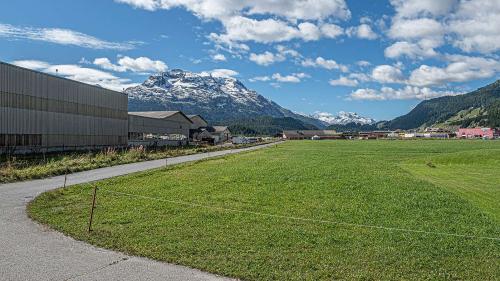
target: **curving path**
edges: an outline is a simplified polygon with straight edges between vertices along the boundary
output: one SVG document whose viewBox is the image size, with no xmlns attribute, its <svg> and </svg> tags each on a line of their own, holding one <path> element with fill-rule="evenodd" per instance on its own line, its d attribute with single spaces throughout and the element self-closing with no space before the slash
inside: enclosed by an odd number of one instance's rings
<svg viewBox="0 0 500 281">
<path fill-rule="evenodd" d="M 143 258 L 128 256 L 124 254 L 103 249 L 75 240 L 32 221 L 26 215 L 26 204 L 41 193 L 62 186 L 65 176 L 59 176 L 46 179 L 0 185 L 0 280 L 122 280 L 229 280 L 229 279 L 182 266 L 158 262 Z M 67 177 L 68 185 L 84 183 L 161 167 L 165 165 L 165 159 L 104 168 L 72 174 Z M 268 144 L 248 148 L 206 153 L 172 158 L 168 158 L 168 164 L 172 165 L 267 147 L 276 144 Z"/>
</svg>

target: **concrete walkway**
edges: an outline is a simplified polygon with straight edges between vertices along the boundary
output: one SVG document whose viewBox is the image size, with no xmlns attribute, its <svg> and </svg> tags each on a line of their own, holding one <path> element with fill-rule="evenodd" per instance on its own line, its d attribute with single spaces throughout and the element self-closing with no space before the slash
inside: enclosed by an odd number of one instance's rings
<svg viewBox="0 0 500 281">
<path fill-rule="evenodd" d="M 228 280 L 228 279 L 186 267 L 153 261 L 148 259 L 128 256 L 124 254 L 98 248 L 83 242 L 76 241 L 46 227 L 36 223 L 29 219 L 26 214 L 26 204 L 41 193 L 63 186 L 64 176 L 58 176 L 46 179 L 0 185 L 0 280 L 122 280 Z M 67 175 L 68 185 L 79 184 L 156 168 L 165 166 L 165 159 L 104 168 Z M 168 164 L 172 165 L 267 147 L 275 144 L 268 144 L 248 148 L 199 154 L 168 159 Z"/>
</svg>

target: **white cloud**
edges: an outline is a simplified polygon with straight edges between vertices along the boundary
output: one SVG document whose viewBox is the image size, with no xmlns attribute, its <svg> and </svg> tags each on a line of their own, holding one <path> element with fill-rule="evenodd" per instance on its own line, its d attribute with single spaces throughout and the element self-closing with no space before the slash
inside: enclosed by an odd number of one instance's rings
<svg viewBox="0 0 500 281">
<path fill-rule="evenodd" d="M 221 78 L 231 78 L 239 75 L 239 73 L 233 70 L 229 69 L 215 69 L 204 73 L 207 73 L 214 77 Z"/>
<path fill-rule="evenodd" d="M 249 59 L 252 61 L 260 65 L 262 65 L 267 66 L 276 62 L 280 62 L 286 60 L 285 56 L 284 56 L 280 54 L 275 54 L 268 51 L 264 52 L 266 53 L 259 54 L 251 53 Z"/>
<path fill-rule="evenodd" d="M 350 79 L 346 77 L 342 76 L 338 79 L 328 81 L 330 85 L 335 86 L 342 86 L 355 87 L 358 85 L 358 81 L 354 79 Z"/>
<path fill-rule="evenodd" d="M 279 82 L 292 83 L 297 83 L 301 82 L 300 78 L 296 76 L 292 75 L 289 75 L 283 76 L 279 73 L 276 73 L 272 75 L 272 77 L 273 79 Z"/>
<path fill-rule="evenodd" d="M 35 70 L 40 70 L 45 69 L 50 67 L 50 64 L 46 62 L 35 60 L 20 60 L 18 61 L 13 61 L 12 64 L 25 68 Z"/>
<path fill-rule="evenodd" d="M 297 83 L 301 82 L 301 79 L 309 78 L 310 77 L 308 74 L 304 73 L 300 72 L 302 73 L 293 73 L 289 75 L 283 75 L 279 73 L 274 73 L 273 75 L 269 76 L 258 76 L 250 79 L 251 82 L 262 81 L 260 82 L 274 81 L 282 83 Z M 279 84 L 275 83 L 271 83 L 271 85 L 275 87 L 279 87 Z"/>
<path fill-rule="evenodd" d="M 117 2 L 125 3 L 135 7 L 148 10 L 167 9 L 178 7 L 183 7 L 192 12 L 198 17 L 206 19 L 215 19 L 222 20 L 228 17 L 241 14 L 245 12 L 250 15 L 273 15 L 286 18 L 290 20 L 319 20 L 331 17 L 339 19 L 348 19 L 351 14 L 344 0 L 298 0 L 294 1 L 284 0 L 114 0 Z"/>
<path fill-rule="evenodd" d="M 463 94 L 461 92 L 447 91 L 435 91 L 429 88 L 423 88 L 408 86 L 404 86 L 406 87 L 400 89 L 396 89 L 388 87 L 383 87 L 379 90 L 372 89 L 368 88 L 363 89 L 359 89 L 355 91 L 350 94 L 349 99 L 356 100 L 400 100 L 415 99 L 424 100 L 444 96 Z"/>
<path fill-rule="evenodd" d="M 12 63 L 19 66 L 24 67 L 51 74 L 60 76 L 92 85 L 99 85 L 105 88 L 117 91 L 122 91 L 123 89 L 137 85 L 137 83 L 132 83 L 129 79 L 119 78 L 110 73 L 90 68 L 79 66 L 81 65 L 65 64 L 53 65 L 44 61 L 30 60 L 24 60 L 20 61 L 13 61 Z"/>
<path fill-rule="evenodd" d="M 191 12 L 198 17 L 207 20 L 216 20 L 222 23 L 225 31 L 221 34 L 211 34 L 210 38 L 218 44 L 227 45 L 231 49 L 241 47 L 235 42 L 252 41 L 263 43 L 280 42 L 296 39 L 301 39 L 305 41 L 317 40 L 323 36 L 331 38 L 339 35 L 333 24 L 326 24 L 318 27 L 314 22 L 323 22 L 328 19 L 338 19 L 345 20 L 349 18 L 351 14 L 344 0 L 298 0 L 294 1 L 282 0 L 163 0 L 114 0 L 118 2 L 124 3 L 147 10 L 170 9 L 177 7 L 182 7 Z M 259 19 L 249 18 L 253 15 Z M 298 20 L 302 21 L 297 25 Z"/>
<path fill-rule="evenodd" d="M 321 36 L 321 31 L 315 24 L 308 22 L 301 23 L 296 27 L 291 25 L 287 22 L 276 19 L 268 19 L 258 20 L 240 16 L 234 16 L 224 22 L 225 30 L 226 30 L 225 34 L 215 35 L 218 41 L 226 43 L 230 42 L 247 41 L 252 41 L 260 43 L 267 43 L 288 41 L 294 39 L 301 39 L 305 41 L 309 41 L 318 40 Z"/>
<path fill-rule="evenodd" d="M 344 30 L 340 26 L 333 24 L 324 24 L 320 26 L 321 33 L 326 37 L 329 38 L 335 38 L 343 34 L 344 34 Z"/>
<path fill-rule="evenodd" d="M 372 40 L 378 38 L 378 36 L 373 30 L 370 25 L 364 23 L 356 27 L 351 27 L 346 30 L 347 35 L 351 37 L 356 37 L 358 38 Z"/>
<path fill-rule="evenodd" d="M 366 82 L 371 81 L 371 77 L 364 73 L 350 73 L 349 76 L 349 78 L 358 80 L 359 81 Z"/>
<path fill-rule="evenodd" d="M 277 44 L 276 49 L 278 52 L 280 54 L 284 56 L 295 57 L 301 57 L 301 54 L 295 50 L 289 48 L 283 45 L 278 45 Z"/>
<path fill-rule="evenodd" d="M 267 51 L 261 54 L 251 53 L 249 57 L 250 60 L 260 65 L 267 66 L 279 62 L 285 61 L 287 57 L 295 58 L 299 58 L 301 57 L 300 53 L 283 45 L 277 45 L 275 48 L 277 52 L 274 53 Z"/>
<path fill-rule="evenodd" d="M 213 60 L 216 61 L 225 61 L 227 60 L 224 54 L 214 54 L 212 57 Z"/>
<path fill-rule="evenodd" d="M 119 72 L 125 72 L 127 71 L 144 73 L 155 72 L 161 72 L 165 71 L 168 67 L 164 62 L 157 60 L 152 60 L 146 57 L 140 57 L 135 59 L 127 56 L 119 58 L 117 64 L 113 64 L 108 58 L 97 58 L 94 60 L 94 64 L 104 69 Z"/>
<path fill-rule="evenodd" d="M 418 68 L 412 71 L 408 83 L 412 85 L 421 86 L 440 86 L 452 82 L 465 82 L 477 79 L 489 78 L 495 76 L 500 70 L 500 63 L 498 60 L 479 57 L 473 57 L 458 55 L 447 55 L 446 59 L 450 63 L 444 68 L 434 66 L 422 65 Z"/>
<path fill-rule="evenodd" d="M 19 27 L 7 24 L 0 24 L 0 37 L 15 39 L 23 39 L 48 42 L 57 44 L 77 46 L 86 48 L 97 49 L 103 49 L 126 50 L 134 49 L 139 42 L 128 42 L 120 43 L 105 41 L 89 35 L 68 29 L 52 28 Z"/>
<path fill-rule="evenodd" d="M 373 69 L 371 75 L 372 79 L 380 83 L 399 83 L 403 82 L 404 78 L 402 71 L 398 68 L 390 65 L 379 65 Z"/>
<path fill-rule="evenodd" d="M 445 42 L 449 43 L 465 52 L 477 52 L 487 54 L 493 53 L 500 50 L 500 16 L 500 1 L 496 0 L 476 0 L 472 1 L 460 0 L 442 0 L 438 1 L 430 0 L 392 0 L 391 4 L 395 7 L 396 13 L 392 20 L 392 24 L 389 30 L 388 34 L 392 39 L 417 40 L 425 39 L 434 41 L 432 49 L 438 47 Z M 419 46 L 425 50 L 426 47 L 421 44 Z"/>
<path fill-rule="evenodd" d="M 457 10 L 450 18 L 448 29 L 454 33 L 453 44 L 458 47 L 467 52 L 471 52 L 492 53 L 500 50 L 500 1 L 496 0 L 477 0 L 473 1 L 461 1 Z"/>
<path fill-rule="evenodd" d="M 357 61 L 356 64 L 361 67 L 367 67 L 371 65 L 371 63 L 367 61 L 363 60 L 359 60 L 361 61 Z"/>
<path fill-rule="evenodd" d="M 302 66 L 307 67 L 317 67 L 326 69 L 330 70 L 337 69 L 341 70 L 343 72 L 347 72 L 348 70 L 347 66 L 340 64 L 339 64 L 334 60 L 329 59 L 325 59 L 322 57 L 318 57 L 314 60 L 309 58 L 304 60 L 301 62 Z"/>
<path fill-rule="evenodd" d="M 456 4 L 457 0 L 398 0 L 391 0 L 390 3 L 394 6 L 399 17 L 410 18 L 420 16 L 436 16 L 445 15 L 452 10 L 453 6 Z"/>
<path fill-rule="evenodd" d="M 258 81 L 265 82 L 272 80 L 272 78 L 268 76 L 259 76 L 249 79 L 249 81 L 254 82 Z"/>
<path fill-rule="evenodd" d="M 434 19 L 428 18 L 420 18 L 418 19 L 394 19 L 392 25 L 388 33 L 391 38 L 400 39 L 410 39 L 433 38 L 441 38 L 445 33 L 445 29 L 443 25 L 438 21 Z"/>
<path fill-rule="evenodd" d="M 412 59 L 422 59 L 426 58 L 435 57 L 439 54 L 429 45 L 425 46 L 426 40 L 421 40 L 420 43 L 412 43 L 405 41 L 399 41 L 393 44 L 385 49 L 384 53 L 387 58 L 391 58 L 393 59 L 405 56 Z"/>
</svg>

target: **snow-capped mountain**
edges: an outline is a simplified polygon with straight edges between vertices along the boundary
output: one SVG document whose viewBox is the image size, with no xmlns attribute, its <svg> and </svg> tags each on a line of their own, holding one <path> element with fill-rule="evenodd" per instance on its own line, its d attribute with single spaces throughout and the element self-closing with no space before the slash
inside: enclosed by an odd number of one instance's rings
<svg viewBox="0 0 500 281">
<path fill-rule="evenodd" d="M 237 79 L 230 77 L 221 77 L 205 73 L 196 73 L 176 69 L 152 75 L 142 84 L 125 90 L 129 97 L 129 111 L 181 110 L 187 114 L 200 114 L 206 119 L 213 122 L 266 116 L 279 117 L 292 117 L 317 126 L 325 126 L 322 122 L 313 118 L 297 114 L 280 106 L 274 102 L 247 88 Z"/>
<path fill-rule="evenodd" d="M 352 112 L 348 112 L 340 111 L 335 117 L 332 113 L 322 112 L 317 112 L 311 116 L 330 125 L 345 125 L 351 123 L 361 124 L 364 125 L 368 125 L 376 123 L 376 120 L 372 119 L 372 118 L 360 116 L 359 114 Z"/>
</svg>

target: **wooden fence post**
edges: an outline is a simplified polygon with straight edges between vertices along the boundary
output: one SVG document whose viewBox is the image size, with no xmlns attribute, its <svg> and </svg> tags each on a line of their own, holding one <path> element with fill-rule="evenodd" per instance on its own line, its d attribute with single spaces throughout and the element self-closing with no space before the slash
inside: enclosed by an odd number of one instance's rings
<svg viewBox="0 0 500 281">
<path fill-rule="evenodd" d="M 63 188 L 66 188 L 67 181 L 67 177 L 68 169 L 65 170 L 64 183 Z"/>
<path fill-rule="evenodd" d="M 88 228 L 88 229 L 89 234 L 92 230 L 92 225 L 93 217 L 95 206 L 96 200 L 97 186 L 94 186 L 94 189 L 92 201 L 92 205 L 90 215 L 89 223 Z"/>
</svg>

